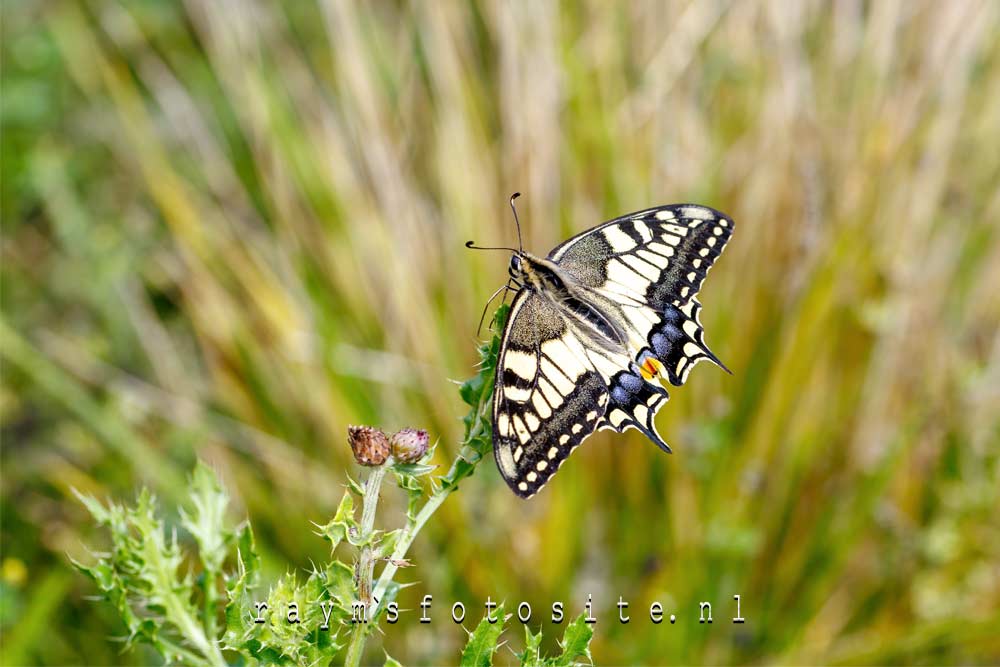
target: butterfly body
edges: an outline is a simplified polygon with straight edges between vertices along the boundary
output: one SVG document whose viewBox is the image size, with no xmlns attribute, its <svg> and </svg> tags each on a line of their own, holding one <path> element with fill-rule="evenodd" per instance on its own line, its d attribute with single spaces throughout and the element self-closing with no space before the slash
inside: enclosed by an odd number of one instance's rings
<svg viewBox="0 0 1000 667">
<path fill-rule="evenodd" d="M 564 271 L 553 261 L 535 256 L 525 251 L 512 256 L 510 273 L 515 282 L 548 301 L 554 311 L 558 311 L 562 317 L 569 318 L 592 343 L 601 347 L 611 349 L 623 348 L 627 341 L 627 334 L 607 312 L 611 306 L 609 300 L 578 282 L 574 277 Z"/>
<path fill-rule="evenodd" d="M 621 432 L 631 427 L 640 430 L 664 451 L 671 451 L 653 427 L 653 417 L 669 396 L 660 379 L 679 387 L 696 361 L 707 359 L 723 366 L 705 345 L 695 296 L 706 273 L 732 233 L 732 220 L 717 211 L 697 205 L 669 205 L 633 213 L 599 225 L 562 243 L 544 258 L 520 250 L 511 257 L 509 273 L 518 287 L 502 338 L 493 397 L 493 448 L 500 472 L 517 496 L 529 497 L 540 489 L 575 447 L 597 430 L 605 428 Z"/>
</svg>

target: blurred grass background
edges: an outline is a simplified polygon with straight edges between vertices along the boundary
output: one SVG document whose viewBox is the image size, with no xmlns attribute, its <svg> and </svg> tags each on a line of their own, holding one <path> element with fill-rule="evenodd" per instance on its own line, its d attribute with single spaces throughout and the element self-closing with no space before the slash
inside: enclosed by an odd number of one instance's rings
<svg viewBox="0 0 1000 667">
<path fill-rule="evenodd" d="M 676 452 L 669 458 L 639 436 L 595 435 L 536 500 L 517 501 L 489 462 L 444 507 L 415 543 L 404 608 L 433 592 L 435 626 L 419 626 L 413 611 L 383 637 L 386 650 L 407 663 L 452 663 L 465 636 L 447 614 L 457 599 L 477 618 L 487 596 L 531 603 L 551 642 L 548 605 L 561 599 L 575 615 L 591 592 L 599 619 L 593 650 L 597 663 L 891 663 L 1000 662 L 1000 158 L 1000 8 L 993 2 L 350 3 L 187 0 L 183 3 L 55 1 L 4 3 L 2 97 L 2 611 L 4 663 L 147 663 L 150 653 L 120 654 L 112 638 L 123 629 L 65 563 L 100 538 L 69 491 L 128 498 L 144 483 L 172 506 L 186 499 L 184 476 L 198 456 L 218 468 L 237 503 L 233 519 L 250 516 L 272 575 L 326 556 L 309 523 L 330 517 L 351 467 L 344 429 L 351 423 L 425 427 L 441 438 L 440 461 L 454 455 L 463 411 L 452 380 L 473 373 L 476 322 L 484 299 L 507 277 L 504 254 L 466 252 L 462 242 L 509 243 L 515 238 L 505 198 L 520 189 L 526 246 L 539 253 L 608 217 L 660 203 L 694 201 L 723 209 L 737 221 L 736 235 L 702 291 L 707 339 L 735 376 L 702 365 L 660 414 L 659 427 Z M 656 599 L 679 624 L 652 625 L 647 606 Z M 696 624 L 699 600 L 713 601 L 715 625 Z M 631 624 L 617 623 L 617 595 L 631 602 Z M 730 625 L 734 593 L 741 593 L 744 626 Z"/>
</svg>

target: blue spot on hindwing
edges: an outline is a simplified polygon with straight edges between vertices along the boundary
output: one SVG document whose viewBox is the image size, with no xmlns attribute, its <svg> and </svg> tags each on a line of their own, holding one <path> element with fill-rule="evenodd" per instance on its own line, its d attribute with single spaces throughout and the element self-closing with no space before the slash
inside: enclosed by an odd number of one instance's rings
<svg viewBox="0 0 1000 667">
<path fill-rule="evenodd" d="M 618 376 L 618 385 L 623 388 L 630 394 L 636 394 L 642 389 L 644 382 L 640 377 L 630 374 L 622 374 Z"/>
</svg>

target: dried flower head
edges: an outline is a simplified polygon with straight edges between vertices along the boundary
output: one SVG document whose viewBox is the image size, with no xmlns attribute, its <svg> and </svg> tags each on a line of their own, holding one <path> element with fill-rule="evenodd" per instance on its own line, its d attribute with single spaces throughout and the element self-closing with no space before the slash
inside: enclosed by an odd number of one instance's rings
<svg viewBox="0 0 1000 667">
<path fill-rule="evenodd" d="M 429 437 L 427 431 L 422 429 L 405 428 L 392 435 L 390 439 L 391 449 L 393 457 L 399 461 L 406 463 L 416 462 L 427 452 L 429 444 Z"/>
<path fill-rule="evenodd" d="M 356 462 L 364 466 L 380 466 L 386 461 L 390 452 L 390 446 L 388 438 L 381 430 L 368 426 L 348 426 L 348 440 L 351 446 Z"/>
</svg>

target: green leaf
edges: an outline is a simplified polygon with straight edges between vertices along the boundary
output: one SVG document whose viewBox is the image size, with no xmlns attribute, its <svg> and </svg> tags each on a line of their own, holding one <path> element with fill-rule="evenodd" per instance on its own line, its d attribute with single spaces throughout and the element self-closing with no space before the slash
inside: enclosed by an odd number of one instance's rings
<svg viewBox="0 0 1000 667">
<path fill-rule="evenodd" d="M 593 637 L 593 628 L 591 624 L 586 623 L 585 614 L 581 614 L 567 626 L 560 644 L 563 650 L 561 655 L 553 659 L 546 660 L 547 664 L 559 667 L 567 667 L 578 664 L 577 659 L 584 658 L 592 664 L 592 660 L 589 645 Z"/>
<path fill-rule="evenodd" d="M 227 578 L 227 596 L 228 602 L 225 609 L 226 627 L 225 641 L 231 646 L 236 646 L 249 635 L 253 622 L 250 616 L 254 609 L 253 605 L 254 599 L 253 593 L 258 586 L 260 559 L 256 551 L 253 533 L 249 523 L 244 523 L 237 531 L 236 537 L 237 553 L 236 563 L 238 571 Z"/>
<path fill-rule="evenodd" d="M 229 646 L 265 664 L 292 665 L 327 665 L 344 646 L 338 640 L 341 632 L 349 621 L 350 601 L 353 597 L 352 573 L 349 567 L 338 561 L 334 561 L 321 570 L 314 568 L 305 582 L 301 583 L 293 573 L 285 573 L 266 595 L 265 623 L 248 623 L 242 637 L 237 642 L 230 642 Z M 324 627 L 329 612 L 329 624 Z M 247 609 L 255 610 L 251 603 Z M 290 618 L 299 622 L 289 622 Z"/>
<path fill-rule="evenodd" d="M 195 539 L 199 547 L 199 555 L 206 570 L 213 574 L 219 572 L 226 557 L 226 545 L 232 535 L 225 527 L 225 513 L 229 499 L 212 469 L 199 460 L 189 480 L 190 495 L 193 511 L 189 515 L 182 507 L 180 511 L 181 523 Z"/>
<path fill-rule="evenodd" d="M 478 407 L 484 386 L 484 378 L 482 374 L 478 374 L 464 382 L 460 387 L 459 393 L 465 403 L 473 407 Z"/>
<path fill-rule="evenodd" d="M 358 525 L 354 517 L 354 508 L 352 491 L 350 487 L 345 493 L 332 520 L 327 524 L 320 527 L 318 534 L 331 543 L 331 554 L 345 538 L 349 540 L 358 533 Z"/>
<path fill-rule="evenodd" d="M 382 534 L 374 550 L 374 554 L 376 558 L 384 558 L 391 555 L 399 538 L 403 532 L 401 528 Z"/>
<path fill-rule="evenodd" d="M 384 667 L 402 667 L 401 663 L 395 659 L 390 656 L 386 652 L 386 657 Z"/>
<path fill-rule="evenodd" d="M 392 466 L 393 471 L 398 474 L 413 476 L 415 477 L 425 475 L 433 471 L 438 466 L 418 463 L 394 463 Z"/>
<path fill-rule="evenodd" d="M 408 521 L 412 523 L 415 519 L 417 514 L 421 499 L 426 495 L 423 487 L 417 479 L 417 478 L 411 475 L 394 471 L 396 475 L 398 486 L 406 491 L 408 496 L 407 517 Z"/>
<path fill-rule="evenodd" d="M 482 619 L 475 630 L 470 634 L 470 638 L 462 653 L 460 661 L 461 667 L 492 667 L 492 660 L 509 615 L 504 615 L 504 605 L 500 604 L 493 614 L 493 623 L 489 623 L 489 613 Z"/>
<path fill-rule="evenodd" d="M 347 475 L 348 485 L 348 490 L 355 495 L 360 498 L 364 496 L 364 491 L 359 482 L 354 479 L 349 475 Z"/>
<path fill-rule="evenodd" d="M 81 503 L 82 503 L 94 519 L 100 525 L 106 525 L 110 518 L 109 513 L 100 502 L 91 496 L 82 494 L 74 488 L 73 492 Z"/>
<path fill-rule="evenodd" d="M 500 342 L 500 335 L 509 313 L 510 306 L 504 304 L 499 307 L 494 315 L 494 334 L 490 341 L 480 346 L 479 351 L 481 359 L 479 373 L 462 384 L 460 388 L 460 395 L 464 402 L 474 408 L 478 408 L 492 389 L 493 372 L 496 366 Z"/>
<path fill-rule="evenodd" d="M 490 341 L 480 346 L 479 351 L 481 359 L 479 371 L 476 376 L 462 385 L 460 391 L 462 398 L 472 408 L 463 419 L 466 429 L 466 437 L 458 456 L 447 473 L 436 480 L 440 487 L 436 492 L 453 492 L 462 480 L 471 475 L 480 461 L 492 451 L 492 435 L 489 419 L 489 401 L 492 391 L 494 374 L 500 345 L 500 336 L 509 312 L 509 307 L 505 303 L 494 314 L 494 335 Z"/>
<path fill-rule="evenodd" d="M 415 582 L 411 583 L 403 584 L 393 581 L 387 586 L 383 595 L 378 601 L 378 604 L 373 618 L 378 621 L 386 611 L 389 603 L 397 600 L 400 590 L 416 585 Z"/>
<path fill-rule="evenodd" d="M 532 633 L 529 627 L 525 624 L 524 628 L 525 632 L 525 650 L 518 656 L 521 667 L 540 667 L 543 663 L 540 658 L 540 646 L 542 639 L 542 634 L 540 630 L 536 635 Z"/>
<path fill-rule="evenodd" d="M 158 518 L 156 500 L 145 488 L 140 493 L 134 506 L 127 507 L 110 503 L 105 507 L 93 499 L 80 497 L 99 524 L 109 527 L 112 548 L 92 566 L 78 565 L 79 569 L 96 583 L 104 598 L 114 606 L 128 629 L 126 647 L 141 640 L 151 645 L 169 662 L 223 663 L 215 635 L 206 632 L 207 623 L 193 599 L 194 589 L 191 573 L 185 569 L 181 575 L 181 565 L 187 559 L 178 546 L 175 533 L 167 531 L 162 519 Z M 210 480 L 203 478 L 193 481 L 196 510 L 187 523 L 201 531 L 210 521 L 197 521 L 196 515 L 218 515 L 217 506 L 200 508 L 199 503 L 209 500 Z M 210 544 L 209 549 L 219 548 Z"/>
</svg>

